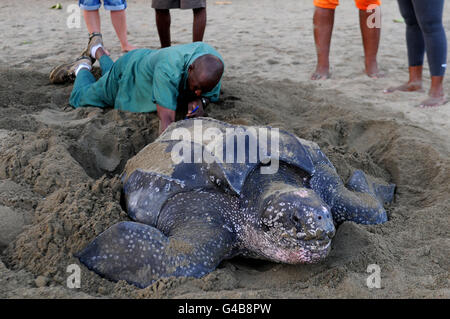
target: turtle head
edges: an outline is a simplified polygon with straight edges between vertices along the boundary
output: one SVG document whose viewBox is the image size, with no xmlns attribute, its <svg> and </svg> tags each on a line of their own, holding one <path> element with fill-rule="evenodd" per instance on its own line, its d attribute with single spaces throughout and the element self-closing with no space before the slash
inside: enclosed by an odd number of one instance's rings
<svg viewBox="0 0 450 319">
<path fill-rule="evenodd" d="M 270 259 L 285 263 L 297 264 L 302 263 L 315 263 L 325 258 L 328 254 L 330 250 L 331 240 L 335 233 L 335 229 L 331 213 L 329 208 L 317 194 L 313 190 L 304 188 L 288 188 L 284 190 L 279 190 L 272 193 L 265 197 L 261 204 L 260 208 L 261 226 L 267 240 L 260 241 L 260 252 Z"/>
</svg>

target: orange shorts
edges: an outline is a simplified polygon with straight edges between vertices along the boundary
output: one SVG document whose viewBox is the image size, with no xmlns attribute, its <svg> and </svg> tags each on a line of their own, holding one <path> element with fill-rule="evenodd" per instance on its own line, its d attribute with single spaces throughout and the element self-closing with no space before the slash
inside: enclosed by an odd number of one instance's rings
<svg viewBox="0 0 450 319">
<path fill-rule="evenodd" d="M 314 5 L 317 7 L 329 9 L 335 9 L 339 4 L 339 0 L 314 0 Z M 367 10 L 369 5 L 377 5 L 377 6 L 381 5 L 381 1 L 379 0 L 355 0 L 356 7 L 361 10 Z"/>
</svg>

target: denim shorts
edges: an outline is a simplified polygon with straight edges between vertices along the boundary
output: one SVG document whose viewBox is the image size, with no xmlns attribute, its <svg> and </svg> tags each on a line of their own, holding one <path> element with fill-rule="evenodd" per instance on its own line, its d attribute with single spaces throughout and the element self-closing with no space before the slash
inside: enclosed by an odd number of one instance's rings
<svg viewBox="0 0 450 319">
<path fill-rule="evenodd" d="M 126 0 L 103 0 L 105 10 L 109 10 L 114 11 L 122 10 L 127 8 L 127 4 Z M 96 10 L 100 8 L 101 4 L 100 0 L 79 0 L 79 4 L 80 8 L 89 11 Z"/>
</svg>

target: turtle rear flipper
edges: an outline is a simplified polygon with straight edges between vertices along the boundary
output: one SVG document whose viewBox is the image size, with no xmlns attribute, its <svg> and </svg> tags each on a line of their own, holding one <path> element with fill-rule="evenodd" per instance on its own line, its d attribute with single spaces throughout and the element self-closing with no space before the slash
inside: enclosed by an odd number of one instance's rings
<svg viewBox="0 0 450 319">
<path fill-rule="evenodd" d="M 358 192 L 363 192 L 372 194 L 377 197 L 380 202 L 385 203 L 390 203 L 394 200 L 395 184 L 389 184 L 375 180 L 375 179 L 367 175 L 360 170 L 356 170 L 351 177 L 347 183 L 347 187 L 351 190 Z"/>
<path fill-rule="evenodd" d="M 89 269 L 106 278 L 115 281 L 123 280 L 142 288 L 147 287 L 159 278 L 168 277 L 194 277 L 199 278 L 214 270 L 223 259 L 229 255 L 235 242 L 235 234 L 226 226 L 222 217 L 211 208 L 219 206 L 210 196 L 200 196 L 194 192 L 188 193 L 180 193 L 166 203 L 159 221 L 162 231 L 151 226 L 134 222 L 123 222 L 113 225 L 99 236 L 81 252 L 76 255 Z"/>
<path fill-rule="evenodd" d="M 369 186 L 364 175 L 356 175 L 350 188 L 345 187 L 341 179 L 334 168 L 326 164 L 322 165 L 317 165 L 315 175 L 311 178 L 310 183 L 311 188 L 317 192 L 321 197 L 331 208 L 334 220 L 338 223 L 346 221 L 352 221 L 361 224 L 380 224 L 387 221 L 387 214 L 383 206 L 384 199 L 389 199 L 389 196 L 384 196 L 388 188 L 377 187 L 378 185 Z M 374 191 L 373 187 L 377 188 L 377 192 Z M 366 181 L 366 185 L 364 185 L 363 181 Z"/>
</svg>

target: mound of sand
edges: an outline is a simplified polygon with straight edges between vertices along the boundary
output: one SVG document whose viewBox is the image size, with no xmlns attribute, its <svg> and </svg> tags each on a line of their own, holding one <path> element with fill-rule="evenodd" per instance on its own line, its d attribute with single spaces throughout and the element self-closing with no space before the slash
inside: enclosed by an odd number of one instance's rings
<svg viewBox="0 0 450 319">
<path fill-rule="evenodd" d="M 8 236 L 1 237 L 0 245 L 7 246 L 2 253 L 0 268 L 0 297 L 87 297 L 134 297 L 138 298 L 185 297 L 249 298 L 268 297 L 290 298 L 309 297 L 448 297 L 449 235 L 448 227 L 450 162 L 448 142 L 433 133 L 410 124 L 407 120 L 394 119 L 376 111 L 348 112 L 348 105 L 358 109 L 359 101 L 349 99 L 335 91 L 318 90 L 312 86 L 283 82 L 242 83 L 232 79 L 225 79 L 221 101 L 208 107 L 209 116 L 228 122 L 251 125 L 270 125 L 288 130 L 303 138 L 317 142 L 336 166 L 341 177 L 346 180 L 354 169 L 361 169 L 372 175 L 398 185 L 395 203 L 388 207 L 389 220 L 385 225 L 367 226 L 345 223 L 339 227 L 328 259 L 320 264 L 291 266 L 238 258 L 223 262 L 217 270 L 201 279 L 183 278 L 161 279 L 148 288 L 140 290 L 123 282 L 115 283 L 103 279 L 81 265 L 73 256 L 109 226 L 128 218 L 121 205 L 121 183 L 119 177 L 127 160 L 156 138 L 159 122 L 154 114 L 132 114 L 109 109 L 84 108 L 76 110 L 66 108 L 71 86 L 49 86 L 44 74 L 20 70 L 0 69 L 0 216 L 4 216 L 0 228 L 8 229 Z M 371 264 L 380 265 L 382 272 L 382 289 L 369 290 L 366 285 L 366 267 Z M 66 288 L 67 268 L 71 264 L 79 264 L 82 270 L 81 289 L 74 291 Z"/>
</svg>

